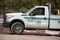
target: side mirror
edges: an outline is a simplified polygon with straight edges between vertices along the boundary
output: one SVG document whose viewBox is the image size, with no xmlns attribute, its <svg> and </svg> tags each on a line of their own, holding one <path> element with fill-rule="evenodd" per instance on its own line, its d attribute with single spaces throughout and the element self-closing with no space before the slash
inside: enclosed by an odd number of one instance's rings
<svg viewBox="0 0 60 40">
<path fill-rule="evenodd" d="M 31 13 L 30 12 L 29 16 L 35 16 L 37 14 Z"/>
</svg>

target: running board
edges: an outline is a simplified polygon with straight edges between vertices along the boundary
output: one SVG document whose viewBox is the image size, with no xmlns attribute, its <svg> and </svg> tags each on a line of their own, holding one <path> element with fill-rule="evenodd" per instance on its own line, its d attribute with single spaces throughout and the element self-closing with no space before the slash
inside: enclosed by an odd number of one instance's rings
<svg viewBox="0 0 60 40">
<path fill-rule="evenodd" d="M 47 30 L 56 31 L 60 31 L 60 29 L 49 29 Z"/>
</svg>

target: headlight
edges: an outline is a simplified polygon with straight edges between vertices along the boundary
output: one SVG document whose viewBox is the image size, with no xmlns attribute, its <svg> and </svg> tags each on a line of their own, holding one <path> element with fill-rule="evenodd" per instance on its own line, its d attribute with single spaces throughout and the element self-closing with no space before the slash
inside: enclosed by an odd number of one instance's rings
<svg viewBox="0 0 60 40">
<path fill-rule="evenodd" d="M 8 15 L 7 15 L 6 19 L 8 20 L 14 16 Z"/>
</svg>

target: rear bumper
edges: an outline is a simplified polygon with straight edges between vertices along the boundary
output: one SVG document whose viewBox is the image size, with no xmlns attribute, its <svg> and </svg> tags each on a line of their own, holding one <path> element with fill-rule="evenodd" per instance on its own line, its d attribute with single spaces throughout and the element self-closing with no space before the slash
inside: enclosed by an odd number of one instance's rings
<svg viewBox="0 0 60 40">
<path fill-rule="evenodd" d="M 3 22 L 3 26 L 6 27 L 10 27 L 10 22 Z"/>
</svg>

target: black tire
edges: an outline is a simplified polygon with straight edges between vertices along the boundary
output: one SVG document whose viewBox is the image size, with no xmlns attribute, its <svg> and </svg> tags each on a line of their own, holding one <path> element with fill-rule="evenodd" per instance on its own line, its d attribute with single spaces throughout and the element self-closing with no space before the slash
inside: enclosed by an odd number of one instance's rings
<svg viewBox="0 0 60 40">
<path fill-rule="evenodd" d="M 12 33 L 17 34 L 22 34 L 24 30 L 24 27 L 22 23 L 20 22 L 16 22 L 12 24 L 10 30 Z"/>
</svg>

